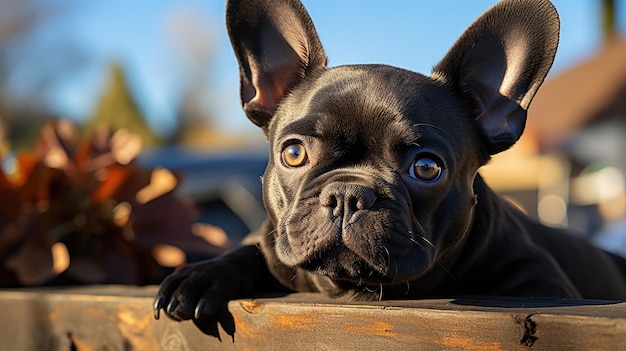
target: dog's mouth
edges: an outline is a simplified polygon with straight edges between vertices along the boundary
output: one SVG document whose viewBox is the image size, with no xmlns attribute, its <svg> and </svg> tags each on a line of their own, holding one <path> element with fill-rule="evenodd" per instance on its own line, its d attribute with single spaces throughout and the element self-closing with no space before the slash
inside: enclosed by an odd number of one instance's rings
<svg viewBox="0 0 626 351">
<path fill-rule="evenodd" d="M 324 276 L 336 281 L 344 281 L 360 285 L 375 286 L 400 283 L 413 279 L 423 274 L 432 267 L 436 254 L 435 245 L 422 243 L 420 238 L 426 238 L 424 225 L 417 225 L 410 204 L 411 195 L 406 187 L 385 183 L 382 179 L 374 180 L 364 176 L 360 178 L 337 171 L 323 183 L 310 184 L 301 190 L 293 206 L 277 220 L 275 243 L 277 258 L 287 266 L 297 267 L 312 273 Z M 324 188 L 321 193 L 315 189 Z"/>
<path fill-rule="evenodd" d="M 375 266 L 369 264 L 353 251 L 344 245 L 338 245 L 320 253 L 314 257 L 300 265 L 301 268 L 316 274 L 322 275 L 338 281 L 344 281 L 366 286 L 377 286 L 382 283 L 391 283 L 396 279 L 388 276 L 388 267 L 382 263 Z"/>
<path fill-rule="evenodd" d="M 311 273 L 324 276 L 336 281 L 343 281 L 359 286 L 393 285 L 412 280 L 424 274 L 433 267 L 436 254 L 435 245 L 423 243 L 418 239 L 426 237 L 408 229 L 406 225 L 400 225 L 390 228 L 378 228 L 380 223 L 393 222 L 387 217 L 381 218 L 374 213 L 369 216 L 341 230 L 331 221 L 308 222 L 309 226 L 293 225 L 285 228 L 286 232 L 276 234 L 276 252 L 280 261 L 289 266 L 298 267 Z"/>
</svg>

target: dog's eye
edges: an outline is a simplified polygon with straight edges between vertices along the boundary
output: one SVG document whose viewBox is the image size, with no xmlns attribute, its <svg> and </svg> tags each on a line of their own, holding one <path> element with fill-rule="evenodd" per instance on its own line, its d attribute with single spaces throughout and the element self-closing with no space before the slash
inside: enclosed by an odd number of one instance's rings
<svg viewBox="0 0 626 351">
<path fill-rule="evenodd" d="M 424 181 L 433 182 L 439 179 L 442 173 L 442 168 L 439 163 L 432 159 L 427 157 L 423 157 L 416 160 L 412 165 L 409 170 L 409 175 L 414 178 L 420 180 Z"/>
<path fill-rule="evenodd" d="M 288 167 L 300 167 L 306 164 L 308 160 L 306 150 L 303 145 L 298 143 L 294 143 L 286 146 L 283 150 L 281 156 L 283 164 Z"/>
</svg>

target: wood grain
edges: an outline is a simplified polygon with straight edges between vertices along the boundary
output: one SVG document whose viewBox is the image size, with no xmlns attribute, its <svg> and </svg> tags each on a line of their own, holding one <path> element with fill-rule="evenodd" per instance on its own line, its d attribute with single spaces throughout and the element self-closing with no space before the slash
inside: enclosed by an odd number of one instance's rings
<svg viewBox="0 0 626 351">
<path fill-rule="evenodd" d="M 102 350 L 163 350 L 172 351 L 221 349 L 226 350 L 508 350 L 626 350 L 626 302 L 614 301 L 497 298 L 467 298 L 409 301 L 388 301 L 368 303 L 348 303 L 313 294 L 295 294 L 283 297 L 231 301 L 224 325 L 219 327 L 221 340 L 204 334 L 191 322 L 173 322 L 164 317 L 154 321 L 151 304 L 157 287 L 91 286 L 92 287 L 0 290 L 0 350 L 75 350 L 79 351 Z M 225 330 L 234 331 L 230 336 Z"/>
</svg>

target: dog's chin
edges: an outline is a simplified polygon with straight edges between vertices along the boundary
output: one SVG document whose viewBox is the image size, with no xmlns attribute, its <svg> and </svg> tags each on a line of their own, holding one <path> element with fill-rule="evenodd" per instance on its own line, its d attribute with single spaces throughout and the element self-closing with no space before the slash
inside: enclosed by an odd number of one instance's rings
<svg viewBox="0 0 626 351">
<path fill-rule="evenodd" d="M 300 268 L 315 274 L 326 276 L 334 280 L 356 281 L 360 279 L 364 279 L 367 276 L 371 276 L 376 275 L 379 279 L 384 276 L 368 265 L 353 252 L 344 246 L 336 246 L 301 264 Z"/>
<path fill-rule="evenodd" d="M 299 265 L 299 267 L 314 274 L 321 275 L 338 282 L 344 282 L 366 287 L 377 287 L 382 284 L 386 285 L 391 284 L 397 284 L 414 279 L 424 273 L 427 269 L 420 271 L 415 271 L 409 276 L 399 276 L 394 272 L 390 272 L 388 268 L 384 269 L 381 267 L 373 267 L 351 250 L 344 246 L 339 245 Z"/>
<path fill-rule="evenodd" d="M 410 225 L 411 214 L 405 202 L 386 202 L 384 207 L 361 212 L 359 219 L 347 224 L 342 222 L 342 218 L 334 218 L 326 208 L 312 204 L 304 206 L 300 200 L 300 206 L 294 207 L 292 211 L 276 218 L 276 229 L 273 234 L 276 258 L 285 266 L 299 268 L 314 274 L 324 276 L 334 281 L 350 282 L 359 285 L 379 286 L 383 284 L 399 284 L 416 278 L 424 274 L 433 266 L 437 256 L 436 247 L 428 241 L 420 226 L 414 227 Z"/>
</svg>

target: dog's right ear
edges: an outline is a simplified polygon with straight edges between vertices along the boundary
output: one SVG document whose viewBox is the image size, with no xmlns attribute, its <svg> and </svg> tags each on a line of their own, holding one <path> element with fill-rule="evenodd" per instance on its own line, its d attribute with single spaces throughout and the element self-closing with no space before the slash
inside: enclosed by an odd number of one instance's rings
<svg viewBox="0 0 626 351">
<path fill-rule="evenodd" d="M 227 4 L 226 17 L 227 28 L 234 51 L 239 63 L 241 103 L 246 114 L 253 123 L 262 128 L 267 135 L 269 123 L 279 103 L 289 91 L 306 77 L 325 68 L 327 60 L 315 29 L 307 12 L 298 0 L 229 0 Z"/>
</svg>

